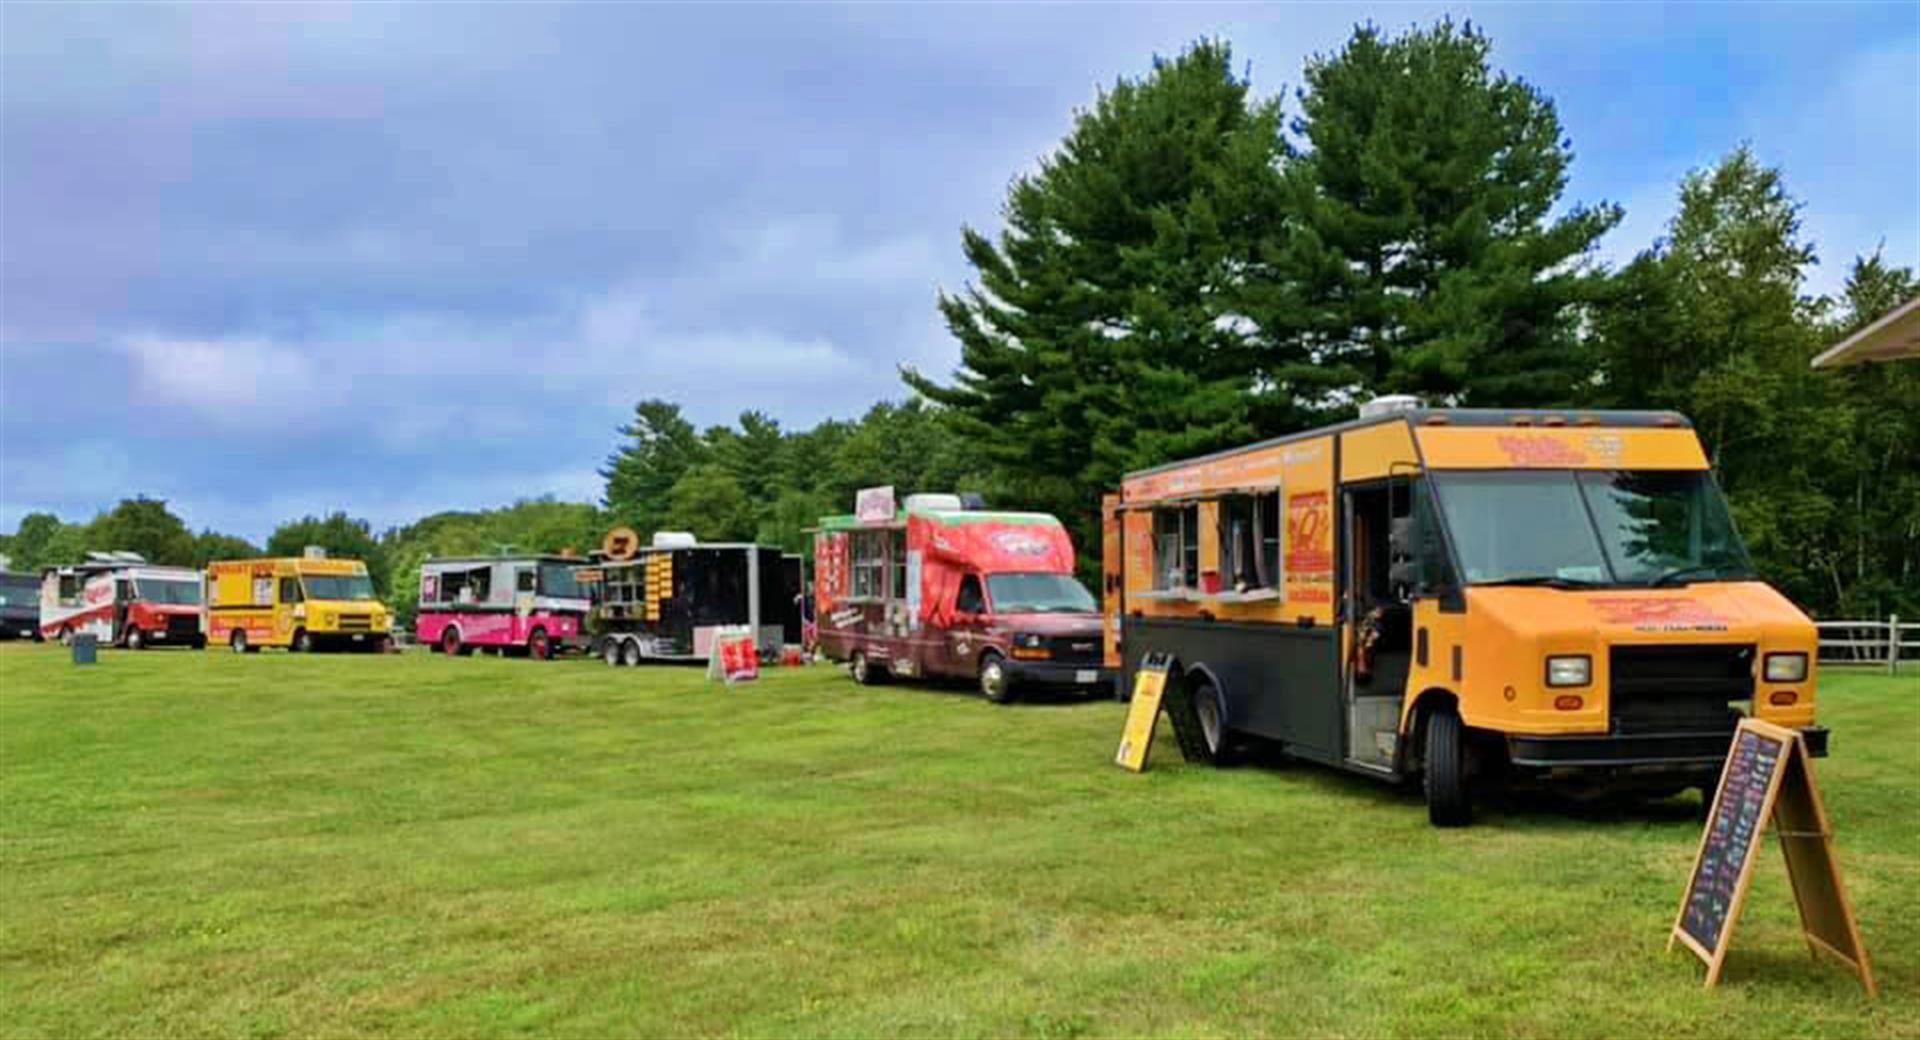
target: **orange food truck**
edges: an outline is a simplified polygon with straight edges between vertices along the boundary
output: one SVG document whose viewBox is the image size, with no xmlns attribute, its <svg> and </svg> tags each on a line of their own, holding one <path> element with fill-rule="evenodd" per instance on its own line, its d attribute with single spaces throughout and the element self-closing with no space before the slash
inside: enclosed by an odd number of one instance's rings
<svg viewBox="0 0 1920 1040">
<path fill-rule="evenodd" d="M 1069 535 L 1057 519 L 1047 514 L 985 510 L 983 502 L 945 494 L 911 495 L 896 509 L 892 487 L 860 491 L 855 515 L 824 518 L 815 539 L 815 619 L 819 649 L 830 659 L 847 662 L 854 681 L 869 685 L 892 676 L 961 678 L 973 681 L 990 701 L 1007 704 L 1023 689 L 1047 688 L 1084 694 L 1110 695 L 1114 673 L 1101 662 L 1101 621 L 1097 601 L 1074 576 L 1075 556 Z"/>
<path fill-rule="evenodd" d="M 1690 423 L 1670 412 L 1431 410 L 1406 397 L 1368 403 L 1358 420 L 1134 473 L 1106 500 L 1107 653 L 1129 684 L 1147 653 L 1170 655 L 1170 714 L 1187 755 L 1222 764 L 1256 740 L 1288 755 L 1390 780 L 1420 781 L 1435 825 L 1468 823 L 1474 784 L 1546 782 L 1589 794 L 1628 791 L 1655 798 L 1714 783 L 1743 714 L 1802 730 L 1815 754 L 1825 754 L 1827 731 L 1815 726 L 1817 632 L 1807 616 L 1755 574 Z"/>
<path fill-rule="evenodd" d="M 365 564 L 359 560 L 328 558 L 312 549 L 307 556 L 212 562 L 206 570 L 207 635 L 212 642 L 226 644 L 236 653 L 255 652 L 270 645 L 301 653 L 335 648 L 380 652 L 392 648 L 391 615 L 375 595 Z"/>
</svg>

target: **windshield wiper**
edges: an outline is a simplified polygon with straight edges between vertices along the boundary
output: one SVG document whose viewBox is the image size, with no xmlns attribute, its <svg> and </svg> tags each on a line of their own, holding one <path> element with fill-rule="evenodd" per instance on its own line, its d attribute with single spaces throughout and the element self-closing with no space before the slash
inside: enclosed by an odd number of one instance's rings
<svg viewBox="0 0 1920 1040">
<path fill-rule="evenodd" d="M 1655 588 L 1677 583 L 1682 583 L 1691 578 L 1739 570 L 1738 568 L 1722 564 L 1697 564 L 1671 569 L 1661 574 L 1648 583 L 1648 587 Z M 1732 573 L 1724 576 L 1733 577 Z"/>
<path fill-rule="evenodd" d="M 1603 583 L 1585 580 L 1546 575 L 1531 575 L 1475 583 L 1482 586 L 1545 587 L 1569 589 L 1598 587 Z"/>
</svg>

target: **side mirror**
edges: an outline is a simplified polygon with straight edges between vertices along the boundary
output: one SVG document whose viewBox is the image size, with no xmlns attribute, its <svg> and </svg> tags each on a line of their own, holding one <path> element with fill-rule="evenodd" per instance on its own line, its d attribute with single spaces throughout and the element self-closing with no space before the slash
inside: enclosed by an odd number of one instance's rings
<svg viewBox="0 0 1920 1040">
<path fill-rule="evenodd" d="M 1421 584 L 1420 569 L 1417 562 L 1414 525 L 1411 517 L 1402 517 L 1391 520 L 1389 539 L 1389 581 L 1395 590 L 1416 590 Z"/>
</svg>

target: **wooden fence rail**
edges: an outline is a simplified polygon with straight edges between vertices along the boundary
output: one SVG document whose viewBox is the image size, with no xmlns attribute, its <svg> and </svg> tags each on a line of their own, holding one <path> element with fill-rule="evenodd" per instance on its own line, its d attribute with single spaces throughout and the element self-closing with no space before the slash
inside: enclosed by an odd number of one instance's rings
<svg viewBox="0 0 1920 1040">
<path fill-rule="evenodd" d="M 1903 663 L 1920 663 L 1920 623 L 1903 623 L 1896 614 L 1884 620 L 1832 620 L 1815 622 L 1820 633 L 1819 658 L 1822 663 L 1880 665 L 1892 673 Z"/>
</svg>

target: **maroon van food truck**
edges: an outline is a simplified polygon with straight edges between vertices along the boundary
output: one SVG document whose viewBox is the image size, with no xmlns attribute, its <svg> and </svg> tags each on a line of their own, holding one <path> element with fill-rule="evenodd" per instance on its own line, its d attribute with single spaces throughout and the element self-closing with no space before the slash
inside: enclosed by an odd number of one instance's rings
<svg viewBox="0 0 1920 1040">
<path fill-rule="evenodd" d="M 1048 514 L 989 511 L 956 495 L 912 495 L 897 509 L 891 487 L 862 490 L 853 515 L 824 518 L 815 539 L 815 612 L 820 650 L 830 659 L 848 662 L 854 680 L 867 685 L 893 676 L 973 679 L 987 699 L 1006 704 L 1021 689 L 1056 688 L 1091 695 L 1111 695 L 1115 673 L 1103 665 L 1101 618 L 1096 600 L 1074 576 L 1075 554 L 1067 531 Z"/>
</svg>

